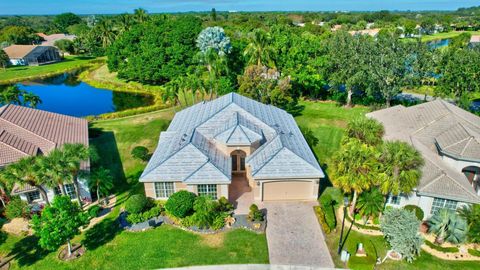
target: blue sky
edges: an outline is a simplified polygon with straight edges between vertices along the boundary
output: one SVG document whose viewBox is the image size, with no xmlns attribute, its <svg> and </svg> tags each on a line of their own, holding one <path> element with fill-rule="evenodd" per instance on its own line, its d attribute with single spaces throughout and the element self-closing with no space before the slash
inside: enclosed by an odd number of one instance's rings
<svg viewBox="0 0 480 270">
<path fill-rule="evenodd" d="M 312 11 L 334 11 L 339 10 L 344 11 L 351 10 L 355 11 L 376 10 L 388 9 L 389 10 L 452 10 L 462 7 L 467 7 L 480 5 L 480 0 L 292 0 L 215 0 L 96 0 L 0 0 L 0 14 L 56 14 L 69 11 L 80 14 L 105 13 L 117 13 L 130 12 L 135 8 L 141 7 L 151 12 L 174 12 L 201 11 L 210 10 L 213 6 L 218 10 L 257 11 L 272 11 L 289 10 Z"/>
</svg>

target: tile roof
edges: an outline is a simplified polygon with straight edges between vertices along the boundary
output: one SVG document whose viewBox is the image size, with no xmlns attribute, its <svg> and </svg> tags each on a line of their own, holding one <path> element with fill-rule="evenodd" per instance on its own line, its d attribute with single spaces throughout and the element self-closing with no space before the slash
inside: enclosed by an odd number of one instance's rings
<svg viewBox="0 0 480 270">
<path fill-rule="evenodd" d="M 88 122 L 84 119 L 53 113 L 10 104 L 0 107 L 0 147 L 2 150 L 0 154 L 0 166 L 4 166 L 17 160 L 24 156 L 33 155 L 40 153 L 46 154 L 57 147 L 59 147 L 66 143 L 81 143 L 88 146 Z M 84 169 L 88 167 L 88 164 L 83 164 Z"/>
<path fill-rule="evenodd" d="M 217 143 L 225 143 L 229 145 L 239 145 L 250 144 L 254 141 L 259 141 L 263 145 L 246 159 L 246 163 L 252 167 L 253 178 L 284 177 L 296 178 L 303 177 L 323 178 L 324 174 L 299 129 L 293 117 L 285 111 L 272 106 L 263 104 L 235 93 L 230 93 L 212 101 L 199 103 L 183 110 L 176 114 L 168 129 L 160 134 L 159 144 L 140 179 L 141 182 L 160 181 L 183 181 L 187 183 L 229 183 L 231 178 L 231 159 L 216 147 Z M 295 173 L 289 160 L 295 160 L 295 168 L 299 173 Z M 286 150 L 279 154 L 282 149 Z"/>
<path fill-rule="evenodd" d="M 458 159 L 476 162 L 480 159 L 480 149 L 478 145 L 480 137 L 480 118 L 443 100 L 438 99 L 433 101 L 410 107 L 405 107 L 400 105 L 366 114 L 382 122 L 385 128 L 385 139 L 406 141 L 411 144 L 422 153 L 425 163 L 422 169 L 422 177 L 417 188 L 418 193 L 430 196 L 439 197 L 468 202 L 480 202 L 480 197 L 476 193 L 464 174 L 456 170 L 443 160 L 439 152 Z"/>
<path fill-rule="evenodd" d="M 7 55 L 10 59 L 18 59 L 23 58 L 26 56 L 31 52 L 38 46 L 34 45 L 12 45 L 7 47 L 6 47 L 3 49 Z"/>
</svg>

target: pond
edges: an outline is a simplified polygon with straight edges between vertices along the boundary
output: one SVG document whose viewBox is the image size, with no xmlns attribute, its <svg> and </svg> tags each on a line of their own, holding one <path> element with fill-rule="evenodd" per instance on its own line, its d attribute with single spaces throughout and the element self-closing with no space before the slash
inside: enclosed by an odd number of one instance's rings
<svg viewBox="0 0 480 270">
<path fill-rule="evenodd" d="M 448 46 L 450 42 L 450 39 L 439 39 L 441 40 L 436 40 L 428 42 L 427 44 L 433 49 L 437 49 L 443 47 Z"/>
<path fill-rule="evenodd" d="M 96 88 L 78 80 L 78 72 L 72 72 L 52 77 L 28 81 L 17 84 L 19 88 L 35 94 L 40 97 L 42 103 L 37 106 L 38 109 L 79 117 L 94 115 L 98 115 L 106 113 L 119 111 L 153 104 L 153 97 L 149 95 L 112 91 L 107 89 Z"/>
</svg>

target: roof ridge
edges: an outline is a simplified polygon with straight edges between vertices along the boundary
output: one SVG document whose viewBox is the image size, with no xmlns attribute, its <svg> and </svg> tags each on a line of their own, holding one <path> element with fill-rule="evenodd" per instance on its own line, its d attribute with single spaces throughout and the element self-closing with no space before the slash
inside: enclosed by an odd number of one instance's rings
<svg viewBox="0 0 480 270">
<path fill-rule="evenodd" d="M 477 127 L 480 127 L 480 125 L 477 124 L 472 122 L 461 115 L 452 110 L 449 106 L 456 106 L 447 102 L 442 99 L 439 100 L 441 101 L 443 106 L 453 114 L 459 117 L 463 120 Z M 469 112 L 465 110 L 462 110 L 466 113 L 475 117 L 479 118 L 478 116 Z M 461 109 L 460 107 L 459 109 Z"/>
<path fill-rule="evenodd" d="M 468 137 L 467 139 L 468 141 L 465 145 L 461 152 L 460 151 L 461 155 L 463 155 L 472 141 L 473 139 L 472 137 Z"/>
<path fill-rule="evenodd" d="M 29 154 L 25 152 L 10 145 L 4 142 L 0 141 L 0 144 L 2 144 L 14 150 L 16 150 L 16 151 L 26 155 L 27 156 L 29 156 Z"/>
</svg>

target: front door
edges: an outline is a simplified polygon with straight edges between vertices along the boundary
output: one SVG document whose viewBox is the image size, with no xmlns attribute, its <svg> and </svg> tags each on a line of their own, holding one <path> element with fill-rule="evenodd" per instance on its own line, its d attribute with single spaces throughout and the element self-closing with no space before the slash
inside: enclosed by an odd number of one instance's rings
<svg viewBox="0 0 480 270">
<path fill-rule="evenodd" d="M 232 172 L 245 172 L 245 158 L 246 156 L 244 152 L 242 151 L 236 151 L 232 153 Z"/>
</svg>

